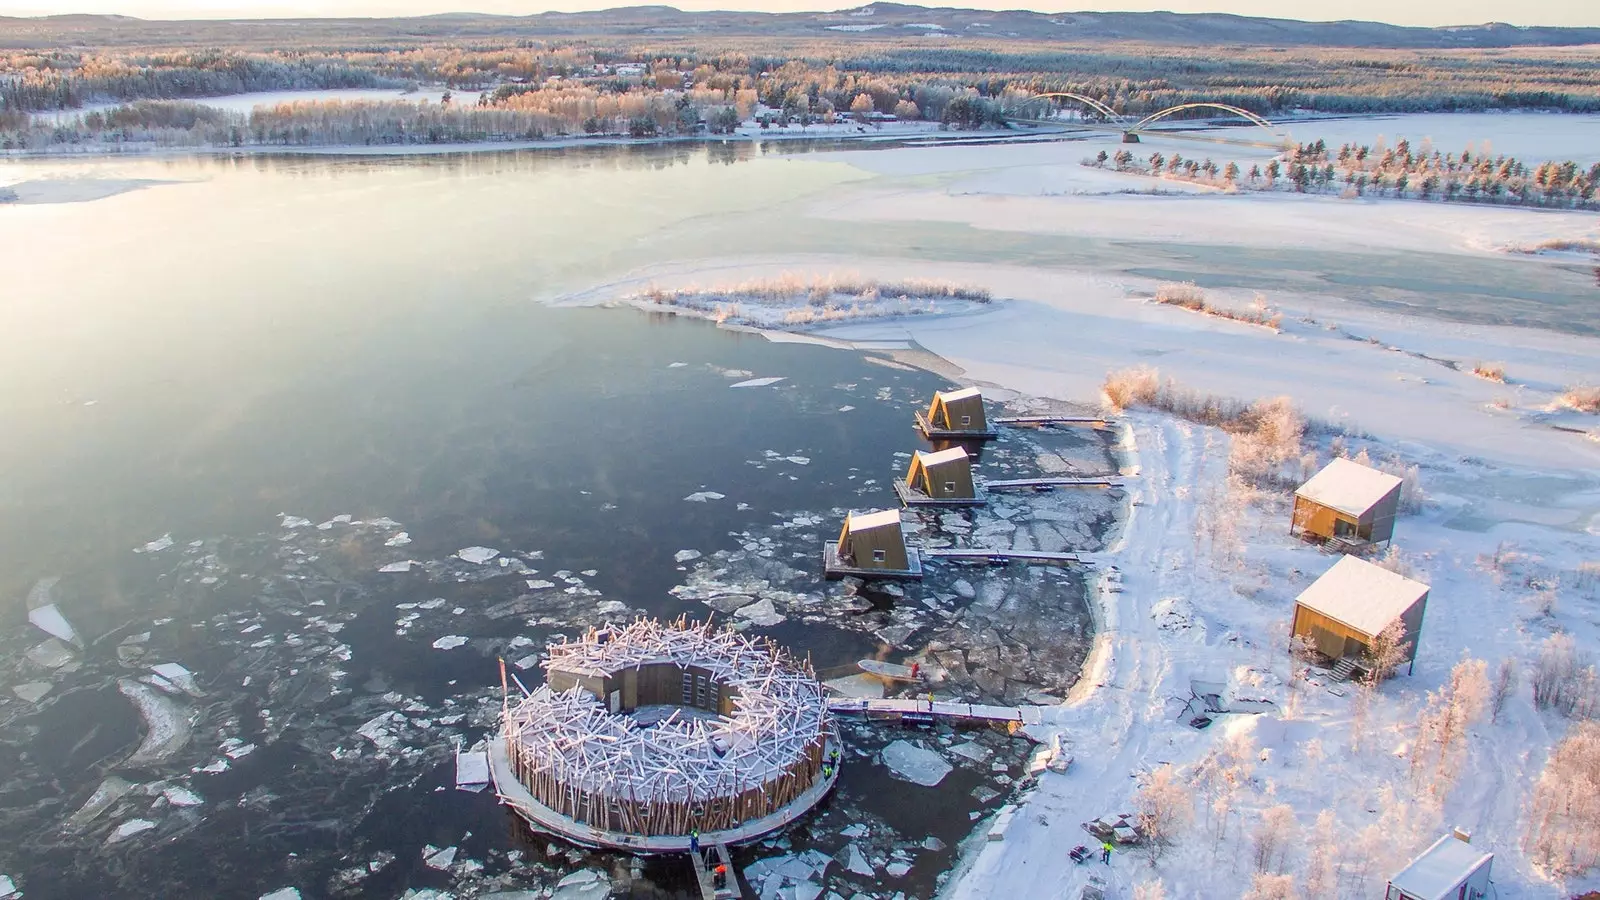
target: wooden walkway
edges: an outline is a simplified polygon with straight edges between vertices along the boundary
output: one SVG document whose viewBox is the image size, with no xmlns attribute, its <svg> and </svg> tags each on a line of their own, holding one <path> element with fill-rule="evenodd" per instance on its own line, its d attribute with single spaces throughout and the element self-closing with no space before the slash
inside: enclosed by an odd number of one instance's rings
<svg viewBox="0 0 1600 900">
<path fill-rule="evenodd" d="M 718 844 L 710 848 L 715 854 L 718 863 L 725 867 L 728 876 L 725 885 L 720 889 L 716 887 L 712 872 L 708 869 L 702 852 L 692 852 L 688 854 L 692 863 L 702 900 L 742 900 L 743 894 L 726 845 Z"/>
<path fill-rule="evenodd" d="M 988 481 L 982 482 L 982 487 L 988 491 L 1027 490 L 1048 491 L 1058 487 L 1120 487 L 1122 482 L 1103 477 L 1045 477 L 1041 478 Z"/>
<path fill-rule="evenodd" d="M 993 420 L 996 425 L 1015 426 L 1087 425 L 1099 428 L 1106 427 L 1111 421 L 1102 417 L 1063 416 L 1041 415 L 1029 415 L 1031 416 L 999 417 Z"/>
<path fill-rule="evenodd" d="M 920 580 L 923 576 L 922 560 L 917 549 L 908 547 L 907 554 L 908 568 L 903 570 L 875 568 L 862 568 L 845 565 L 838 558 L 838 541 L 825 541 L 823 549 L 823 566 L 826 580 L 837 580 L 847 576 L 859 577 L 865 580 L 881 579 L 900 580 Z"/>
<path fill-rule="evenodd" d="M 929 507 L 962 508 L 985 506 L 988 501 L 981 484 L 975 486 L 975 496 L 971 498 L 933 498 L 910 486 L 901 478 L 896 478 L 893 483 L 894 491 L 905 507 Z"/>
<path fill-rule="evenodd" d="M 926 437 L 930 439 L 939 439 L 981 441 L 990 440 L 998 437 L 998 431 L 993 429 L 971 430 L 946 429 L 935 426 L 929 422 L 924 411 L 916 411 L 915 420 L 918 430 Z"/>
<path fill-rule="evenodd" d="M 935 561 L 943 559 L 959 562 L 1005 562 L 1016 560 L 1046 564 L 1058 564 L 1067 563 L 1082 564 L 1086 562 L 1078 554 L 1061 552 L 996 549 L 968 549 L 942 548 L 924 550 L 922 555 L 930 561 Z"/>
<path fill-rule="evenodd" d="M 831 698 L 828 702 L 830 711 L 840 714 L 854 714 L 872 716 L 926 716 L 976 721 L 1003 722 L 1015 722 L 1025 726 L 1042 724 L 1041 707 L 1004 707 L 947 701 L 899 699 Z"/>
</svg>

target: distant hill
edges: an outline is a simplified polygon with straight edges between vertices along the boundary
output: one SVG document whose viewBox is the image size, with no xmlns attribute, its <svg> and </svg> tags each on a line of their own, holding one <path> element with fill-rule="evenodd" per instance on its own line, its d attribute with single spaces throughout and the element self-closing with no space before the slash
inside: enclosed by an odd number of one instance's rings
<svg viewBox="0 0 1600 900">
<path fill-rule="evenodd" d="M 842 41 L 923 43 L 934 39 L 959 45 L 968 41 L 1139 42 L 1209 46 L 1332 47 L 1421 49 L 1496 48 L 1600 44 L 1600 28 L 1520 27 L 1500 23 L 1426 28 L 1357 21 L 1315 22 L 1218 14 L 1182 14 L 1166 12 L 1083 12 L 1052 14 L 1021 10 L 997 11 L 932 8 L 896 3 L 876 3 L 851 10 L 824 13 L 688 12 L 665 6 L 643 6 L 574 13 L 546 13 L 522 17 L 456 13 L 411 18 L 146 21 L 122 16 L 71 15 L 36 18 L 0 17 L 0 47 L 15 48 L 73 45 L 193 45 L 230 46 L 476 38 L 602 37 L 641 38 L 691 35 L 709 38 L 806 38 Z"/>
</svg>

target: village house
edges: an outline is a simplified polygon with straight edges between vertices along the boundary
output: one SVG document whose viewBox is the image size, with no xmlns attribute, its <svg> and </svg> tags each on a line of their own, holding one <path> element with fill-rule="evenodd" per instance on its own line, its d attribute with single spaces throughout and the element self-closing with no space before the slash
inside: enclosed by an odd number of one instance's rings
<svg viewBox="0 0 1600 900">
<path fill-rule="evenodd" d="M 1403 624 L 1404 663 L 1413 666 L 1430 587 L 1357 557 L 1344 556 L 1296 598 L 1290 634 L 1303 640 L 1307 646 L 1335 663 L 1335 674 L 1345 678 L 1355 670 L 1370 671 L 1372 648 L 1380 632 L 1398 620 Z"/>
<path fill-rule="evenodd" d="M 1290 533 L 1304 538 L 1336 543 L 1347 549 L 1359 549 L 1391 541 L 1398 508 L 1402 483 L 1400 478 L 1347 459 L 1335 458 L 1296 491 Z"/>
<path fill-rule="evenodd" d="M 895 491 L 906 506 L 979 506 L 986 502 L 978 493 L 973 477 L 971 458 L 963 447 L 956 446 L 934 452 L 917 451 L 913 456 L 906 477 L 894 482 Z"/>
<path fill-rule="evenodd" d="M 1481 851 L 1470 844 L 1470 833 L 1457 829 L 1454 833 L 1443 836 L 1389 880 L 1384 900 L 1482 900 L 1490 895 L 1493 854 Z"/>
<path fill-rule="evenodd" d="M 937 392 L 927 412 L 917 414 L 917 425 L 924 435 L 930 438 L 950 438 L 983 439 L 996 437 L 997 433 L 989 428 L 985 413 L 981 392 L 976 388 L 966 388 L 961 390 Z"/>
<path fill-rule="evenodd" d="M 835 579 L 849 575 L 864 578 L 895 578 L 918 579 L 922 577 L 921 557 L 915 549 L 907 547 L 901 525 L 899 509 L 892 509 L 866 513 L 851 513 L 847 516 L 838 541 L 824 543 L 824 566 L 826 578 Z"/>
</svg>

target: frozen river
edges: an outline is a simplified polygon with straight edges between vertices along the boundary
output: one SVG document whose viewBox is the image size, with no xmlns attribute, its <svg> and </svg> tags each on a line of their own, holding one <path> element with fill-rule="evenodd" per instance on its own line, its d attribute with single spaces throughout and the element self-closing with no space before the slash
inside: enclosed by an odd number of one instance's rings
<svg viewBox="0 0 1600 900">
<path fill-rule="evenodd" d="M 1002 158 L 1025 169 L 1077 166 L 1081 143 L 1005 149 L 984 147 L 781 153 L 752 144 L 372 158 L 250 156 L 3 162 L 0 183 L 28 182 L 50 201 L 0 206 L 7 279 L 0 344 L 0 472 L 0 664 L 0 867 L 33 897 L 255 896 L 293 885 L 309 896 L 399 896 L 411 889 L 474 891 L 547 884 L 581 869 L 631 884 L 637 896 L 671 896 L 685 883 L 675 864 L 652 863 L 634 880 L 627 858 L 582 854 L 523 835 L 487 795 L 451 791 L 450 747 L 484 736 L 499 708 L 496 659 L 530 660 L 544 640 L 613 616 L 690 614 L 746 621 L 811 658 L 829 678 L 862 657 L 928 648 L 964 689 L 1014 701 L 1071 684 L 1087 638 L 1077 575 L 940 574 L 903 601 L 826 594 L 812 556 L 846 509 L 885 506 L 915 444 L 909 417 L 945 379 L 889 361 L 623 310 L 553 308 L 534 302 L 591 290 L 649 266 L 718 258 L 891 259 L 1089 270 L 1124 279 L 1182 277 L 1216 285 L 1331 294 L 1370 308 L 1589 333 L 1598 327 L 1588 266 L 1422 247 L 1174 239 L 1155 232 L 1058 234 L 947 221 L 818 215 L 818 210 L 892 209 L 884 194 L 954 184 Z M 840 793 L 779 843 L 743 851 L 739 865 L 808 851 L 847 861 L 855 844 L 878 875 L 828 874 L 850 890 L 927 896 L 973 818 L 1005 801 L 1028 747 L 995 733 L 916 736 L 958 765 L 937 789 L 896 782 L 874 756 L 894 735 L 854 728 Z M 1097 549 L 1115 499 L 1083 494 L 977 516 L 925 519 L 920 537 Z M 985 472 L 1089 471 L 1109 465 L 1098 437 L 1008 437 L 984 459 Z M 83 647 L 48 647 L 25 616 L 28 594 L 55 602 L 82 635 Z M 165 746 L 140 748 L 139 700 L 172 727 Z M 902 164 L 943 158 L 944 171 Z"/>
</svg>

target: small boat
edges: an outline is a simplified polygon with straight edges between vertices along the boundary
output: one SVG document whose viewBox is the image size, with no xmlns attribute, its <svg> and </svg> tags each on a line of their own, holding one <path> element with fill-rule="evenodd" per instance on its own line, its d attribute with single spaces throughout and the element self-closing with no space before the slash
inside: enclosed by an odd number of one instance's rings
<svg viewBox="0 0 1600 900">
<path fill-rule="evenodd" d="M 909 681 L 920 681 L 924 679 L 919 666 L 907 666 L 875 660 L 862 659 L 858 661 L 858 667 L 866 672 L 890 679 Z"/>
</svg>

